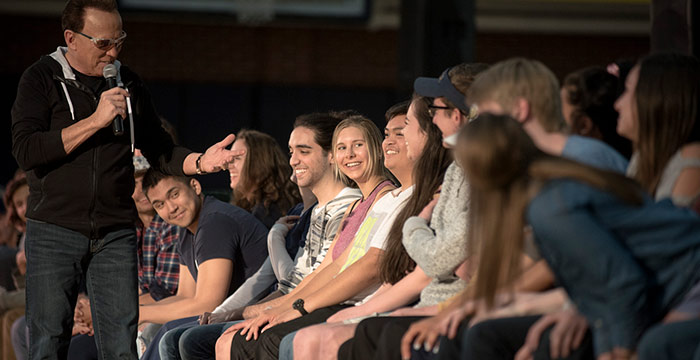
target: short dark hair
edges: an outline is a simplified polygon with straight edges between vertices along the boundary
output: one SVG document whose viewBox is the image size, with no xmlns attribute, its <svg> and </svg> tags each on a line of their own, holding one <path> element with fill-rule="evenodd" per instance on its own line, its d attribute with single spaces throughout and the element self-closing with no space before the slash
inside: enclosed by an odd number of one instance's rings
<svg viewBox="0 0 700 360">
<path fill-rule="evenodd" d="M 618 78 L 611 74 L 605 69 L 601 67 L 587 67 L 567 75 L 564 80 L 563 86 L 566 90 L 566 101 L 574 107 L 572 118 L 571 130 L 576 134 L 580 130 L 583 117 L 588 117 L 600 132 L 603 141 L 611 146 L 627 158 L 631 155 L 631 143 L 617 133 L 618 112 L 614 109 L 614 104 L 617 98 Z"/>
<path fill-rule="evenodd" d="M 84 26 L 84 19 L 85 9 L 92 8 L 107 12 L 118 12 L 118 7 L 115 0 L 68 0 L 63 11 L 61 21 L 63 30 L 82 31 Z"/>
<path fill-rule="evenodd" d="M 173 178 L 176 180 L 189 185 L 190 178 L 183 176 L 169 175 L 157 170 L 153 168 L 149 168 L 144 175 L 142 182 L 142 190 L 145 194 L 163 180 L 167 178 Z"/>
<path fill-rule="evenodd" d="M 411 100 L 406 100 L 393 105 L 385 112 L 385 120 L 388 122 L 395 117 L 401 115 L 406 115 L 411 102 Z"/>
<path fill-rule="evenodd" d="M 453 86 L 461 93 L 466 96 L 471 85 L 480 73 L 488 69 L 490 65 L 483 63 L 462 63 L 452 67 L 448 72 L 448 75 Z M 458 107 L 448 99 L 443 97 L 442 99 L 446 106 L 456 109 Z"/>
<path fill-rule="evenodd" d="M 314 140 L 326 153 L 331 151 L 333 133 L 337 125 L 344 119 L 353 115 L 357 115 L 357 112 L 353 110 L 345 110 L 343 111 L 319 112 L 301 115 L 297 117 L 294 124 L 294 128 L 303 127 L 310 129 L 314 132 Z"/>
</svg>

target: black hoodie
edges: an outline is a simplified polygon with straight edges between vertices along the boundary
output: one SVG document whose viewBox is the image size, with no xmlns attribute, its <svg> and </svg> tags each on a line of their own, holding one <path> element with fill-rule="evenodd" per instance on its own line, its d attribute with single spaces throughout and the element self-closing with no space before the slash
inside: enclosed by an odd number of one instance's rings
<svg viewBox="0 0 700 360">
<path fill-rule="evenodd" d="M 133 227 L 135 211 L 132 197 L 134 184 L 129 121 L 124 121 L 124 135 L 114 136 L 110 126 L 98 131 L 67 156 L 61 138 L 61 130 L 93 114 L 97 107 L 100 95 L 78 80 L 64 57 L 65 48 L 58 48 L 56 52 L 42 58 L 26 70 L 20 80 L 16 99 L 12 109 L 12 152 L 20 167 L 27 172 L 30 191 L 27 210 L 27 218 L 57 225 L 83 234 L 92 239 L 101 238 L 108 232 L 118 229 Z M 169 135 L 165 132 L 153 107 L 150 95 L 140 78 L 126 67 L 114 62 L 119 69 L 119 82 L 130 91 L 134 117 L 135 146 L 141 150 L 152 166 L 166 173 L 183 176 L 182 163 L 191 150 L 174 145 Z"/>
</svg>

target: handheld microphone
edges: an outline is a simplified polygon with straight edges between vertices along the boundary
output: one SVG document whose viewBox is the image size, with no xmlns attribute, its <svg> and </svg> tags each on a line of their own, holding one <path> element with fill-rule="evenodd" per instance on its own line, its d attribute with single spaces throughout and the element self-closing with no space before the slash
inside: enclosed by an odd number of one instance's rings
<svg viewBox="0 0 700 360">
<path fill-rule="evenodd" d="M 114 64 L 107 64 L 103 70 L 103 75 L 107 82 L 108 89 L 110 89 L 118 86 L 117 81 L 117 70 Z M 122 116 L 118 115 L 113 119 L 112 128 L 114 135 L 122 135 L 124 132 L 124 128 Z"/>
</svg>

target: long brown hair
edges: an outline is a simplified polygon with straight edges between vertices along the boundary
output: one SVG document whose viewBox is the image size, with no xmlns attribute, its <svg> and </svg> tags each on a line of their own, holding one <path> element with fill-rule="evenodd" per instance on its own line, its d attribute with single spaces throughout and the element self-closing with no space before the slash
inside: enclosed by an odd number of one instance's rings
<svg viewBox="0 0 700 360">
<path fill-rule="evenodd" d="M 21 219 L 13 202 L 13 195 L 21 188 L 28 185 L 26 174 L 24 171 L 18 170 L 10 181 L 6 185 L 3 199 L 4 205 L 7 211 L 6 216 L 6 220 L 9 225 L 15 228 L 19 231 L 24 231 L 26 226 L 25 220 Z"/>
<path fill-rule="evenodd" d="M 381 258 L 380 267 L 380 281 L 394 284 L 415 268 L 415 263 L 407 253 L 402 243 L 402 231 L 404 223 L 409 217 L 417 215 L 432 199 L 434 194 L 442 183 L 445 172 L 452 160 L 449 151 L 442 146 L 442 135 L 438 127 L 434 125 L 428 111 L 428 106 L 432 101 L 431 99 L 415 95 L 412 101 L 420 128 L 427 136 L 425 146 L 420 156 L 415 162 L 412 172 L 414 183 L 413 193 L 404 207 L 397 216 L 388 234 L 386 241 L 386 247 Z"/>
<path fill-rule="evenodd" d="M 465 126 L 460 133 L 456 150 L 458 160 L 463 167 L 470 185 L 470 225 L 468 233 L 470 253 L 478 255 L 478 268 L 474 288 L 475 298 L 484 298 L 488 306 L 492 305 L 497 290 L 509 286 L 520 272 L 520 261 L 523 248 L 523 229 L 526 224 L 524 212 L 527 205 L 543 184 L 549 180 L 561 178 L 572 178 L 611 193 L 631 204 L 640 204 L 642 200 L 642 191 L 634 181 L 616 173 L 603 171 L 562 158 L 545 154 L 537 148 L 518 122 L 507 116 L 483 114 L 478 119 Z"/>
<path fill-rule="evenodd" d="M 680 54 L 664 53 L 647 56 L 639 62 L 639 77 L 635 92 L 635 96 L 638 118 L 638 135 L 635 149 L 639 154 L 639 161 L 635 177 L 649 193 L 654 194 L 664 169 L 672 156 L 684 145 L 690 142 L 700 141 L 700 112 L 698 108 L 700 101 L 700 61 L 694 57 Z"/>
<path fill-rule="evenodd" d="M 300 200 L 298 187 L 289 180 L 292 172 L 289 162 L 274 138 L 259 131 L 244 129 L 238 133 L 237 140 L 244 140 L 247 147 L 246 158 L 242 171 L 239 185 L 234 192 L 234 204 L 247 210 L 251 210 L 257 203 L 262 203 L 265 208 L 270 210 L 273 205 L 277 206 L 280 212 L 284 213 Z"/>
</svg>

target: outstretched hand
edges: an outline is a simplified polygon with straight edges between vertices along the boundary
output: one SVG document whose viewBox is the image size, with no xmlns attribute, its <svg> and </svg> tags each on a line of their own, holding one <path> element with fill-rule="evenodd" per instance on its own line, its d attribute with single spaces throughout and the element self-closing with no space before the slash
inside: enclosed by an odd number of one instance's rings
<svg viewBox="0 0 700 360">
<path fill-rule="evenodd" d="M 201 159 L 201 170 L 207 173 L 212 173 L 228 169 L 228 164 L 232 162 L 236 156 L 240 156 L 245 154 L 245 150 L 233 151 L 226 148 L 235 141 L 235 135 L 230 134 L 223 139 L 223 140 L 212 145 L 206 150 Z"/>
</svg>

